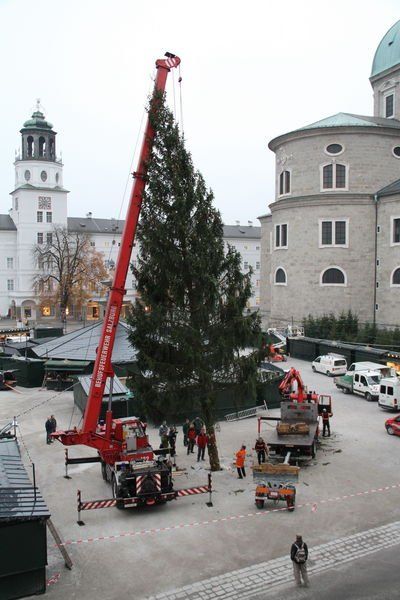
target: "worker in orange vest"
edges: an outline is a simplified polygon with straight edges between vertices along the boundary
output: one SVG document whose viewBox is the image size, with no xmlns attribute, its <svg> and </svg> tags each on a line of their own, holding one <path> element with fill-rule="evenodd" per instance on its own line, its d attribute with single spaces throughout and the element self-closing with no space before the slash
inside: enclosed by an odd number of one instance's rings
<svg viewBox="0 0 400 600">
<path fill-rule="evenodd" d="M 332 415 L 326 408 L 323 408 L 322 414 L 323 432 L 323 437 L 325 437 L 325 433 L 327 430 L 327 434 L 329 438 L 330 436 L 330 422 L 329 420 Z"/>
<path fill-rule="evenodd" d="M 243 479 L 241 478 L 246 477 L 245 467 L 246 447 L 245 445 L 242 445 L 240 450 L 236 453 L 236 462 L 235 462 L 238 474 L 238 478 Z"/>
</svg>

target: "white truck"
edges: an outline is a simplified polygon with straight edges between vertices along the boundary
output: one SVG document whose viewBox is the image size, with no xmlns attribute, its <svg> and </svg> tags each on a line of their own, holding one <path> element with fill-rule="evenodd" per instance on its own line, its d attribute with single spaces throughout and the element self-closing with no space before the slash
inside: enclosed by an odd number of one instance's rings
<svg viewBox="0 0 400 600">
<path fill-rule="evenodd" d="M 340 377 L 336 377 L 334 380 L 336 387 L 346 393 L 358 394 L 364 396 L 367 401 L 373 401 L 378 400 L 379 395 L 380 381 L 382 377 L 380 371 L 368 370 L 354 370 L 351 372 L 347 371 L 347 374 Z"/>
<path fill-rule="evenodd" d="M 385 377 L 380 380 L 380 385 L 378 403 L 380 407 L 387 410 L 391 410 L 398 411 L 400 406 L 400 379 L 397 377 Z"/>
</svg>

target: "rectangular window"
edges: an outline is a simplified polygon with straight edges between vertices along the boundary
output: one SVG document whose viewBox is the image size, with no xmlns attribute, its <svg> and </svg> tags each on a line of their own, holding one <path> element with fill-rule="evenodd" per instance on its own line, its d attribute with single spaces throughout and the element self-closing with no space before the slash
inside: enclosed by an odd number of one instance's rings
<svg viewBox="0 0 400 600">
<path fill-rule="evenodd" d="M 279 179 L 279 195 L 289 194 L 290 192 L 290 171 L 286 170 L 280 174 Z"/>
<path fill-rule="evenodd" d="M 275 225 L 275 248 L 287 248 L 288 246 L 288 225 L 286 224 Z"/>
<path fill-rule="evenodd" d="M 345 166 L 341 164 L 337 164 L 336 167 L 336 188 L 345 188 L 346 186 L 346 168 Z"/>
<path fill-rule="evenodd" d="M 335 224 L 335 244 L 338 245 L 342 245 L 346 244 L 346 222 L 344 221 L 336 221 Z"/>
<path fill-rule="evenodd" d="M 46 236 L 46 243 L 49 245 L 53 244 L 52 243 L 52 233 L 47 233 Z"/>
<path fill-rule="evenodd" d="M 95 247 L 95 242 L 93 241 L 91 241 L 90 244 L 91 247 Z"/>
<path fill-rule="evenodd" d="M 7 269 L 13 269 L 13 258 L 7 257 Z"/>
<path fill-rule="evenodd" d="M 41 211 L 37 211 L 37 222 L 42 223 L 43 221 L 43 212 Z"/>
<path fill-rule="evenodd" d="M 333 165 L 326 165 L 323 169 L 323 189 L 331 189 L 333 186 Z"/>
<path fill-rule="evenodd" d="M 37 243 L 39 244 L 43 244 L 43 233 L 41 232 L 39 233 L 37 233 Z"/>
<path fill-rule="evenodd" d="M 248 263 L 246 260 L 244 263 L 244 268 L 246 271 L 249 267 Z"/>
<path fill-rule="evenodd" d="M 52 212 L 46 212 L 46 222 L 48 223 L 52 223 Z"/>
<path fill-rule="evenodd" d="M 276 235 L 275 236 L 275 245 L 276 247 L 280 247 L 281 246 L 280 241 L 280 227 L 281 226 L 277 225 L 275 231 Z"/>
<path fill-rule="evenodd" d="M 7 282 L 7 290 L 10 291 L 14 291 L 14 280 L 12 279 L 8 279 Z"/>
<path fill-rule="evenodd" d="M 256 270 L 260 270 L 260 263 L 258 260 L 256 263 Z"/>
<path fill-rule="evenodd" d="M 347 227 L 348 225 L 347 220 L 337 220 L 334 219 L 330 220 L 326 220 L 320 221 L 320 246 L 347 246 Z"/>
<path fill-rule="evenodd" d="M 332 243 L 332 222 L 330 221 L 323 221 L 321 227 L 321 244 L 324 245 L 331 245 Z"/>
<path fill-rule="evenodd" d="M 387 394 L 389 395 L 393 395 L 393 388 L 392 386 L 388 386 L 387 389 Z"/>
<path fill-rule="evenodd" d="M 385 96 L 385 116 L 386 118 L 390 118 L 394 116 L 394 98 L 393 94 L 392 94 Z"/>
<path fill-rule="evenodd" d="M 400 243 L 400 218 L 394 218 L 393 221 L 393 243 L 396 243 L 394 244 Z"/>
</svg>

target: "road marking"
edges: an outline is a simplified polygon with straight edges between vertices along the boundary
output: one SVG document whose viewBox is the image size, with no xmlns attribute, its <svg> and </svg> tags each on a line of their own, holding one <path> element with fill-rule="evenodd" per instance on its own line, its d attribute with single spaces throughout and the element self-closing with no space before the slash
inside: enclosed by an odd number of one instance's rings
<svg viewBox="0 0 400 600">
<path fill-rule="evenodd" d="M 176 589 L 149 597 L 145 600 L 172 600 L 176 598 L 183 600 L 214 600 L 218 598 L 225 600 L 240 600 L 260 598 L 262 591 L 287 583 L 293 584 L 293 573 L 291 559 L 287 556 L 275 559 L 204 580 Z M 400 521 L 378 527 L 332 541 L 312 548 L 309 553 L 308 573 L 313 575 L 375 553 L 387 548 L 400 544 Z"/>
<path fill-rule="evenodd" d="M 283 511 L 287 511 L 287 506 L 283 507 L 263 510 L 264 511 L 251 512 L 244 515 L 232 515 L 208 520 L 177 524 L 165 527 L 140 530 L 128 532 L 123 532 L 116 534 L 105 536 L 75 540 L 68 540 L 59 546 L 67 546 L 102 541 L 107 541 L 125 537 L 133 537 L 147 535 L 152 535 L 168 531 L 178 530 L 183 528 L 204 526 L 218 523 L 237 520 L 245 518 L 250 518 L 267 516 L 273 513 Z M 367 495 L 372 491 L 367 489 L 366 491 L 315 501 L 311 501 L 301 504 L 296 504 L 296 510 L 310 506 L 314 513 L 318 504 L 347 500 L 353 497 Z M 400 483 L 383 487 L 376 491 L 385 492 L 400 488 Z M 52 547 L 58 547 L 55 543 Z"/>
</svg>

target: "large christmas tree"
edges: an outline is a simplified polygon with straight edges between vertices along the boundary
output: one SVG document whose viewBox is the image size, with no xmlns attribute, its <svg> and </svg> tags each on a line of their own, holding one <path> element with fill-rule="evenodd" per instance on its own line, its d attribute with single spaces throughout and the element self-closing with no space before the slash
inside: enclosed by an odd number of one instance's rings
<svg viewBox="0 0 400 600">
<path fill-rule="evenodd" d="M 234 385 L 237 396 L 256 391 L 258 352 L 245 356 L 240 351 L 252 344 L 260 331 L 259 317 L 245 309 L 251 294 L 250 274 L 241 273 L 241 255 L 231 246 L 224 252 L 223 229 L 220 213 L 213 207 L 213 193 L 206 187 L 203 177 L 194 168 L 192 159 L 170 111 L 161 99 L 156 118 L 151 116 L 156 133 L 151 160 L 148 166 L 147 183 L 138 231 L 140 254 L 134 271 L 140 298 L 136 303 L 128 320 L 131 327 L 130 341 L 138 353 L 139 372 L 132 377 L 132 387 L 146 407 L 147 414 L 163 416 L 183 413 L 195 408 L 201 413 L 210 439 L 209 446 L 210 465 L 212 470 L 220 469 L 214 426 L 216 394 L 221 390 Z"/>
</svg>

